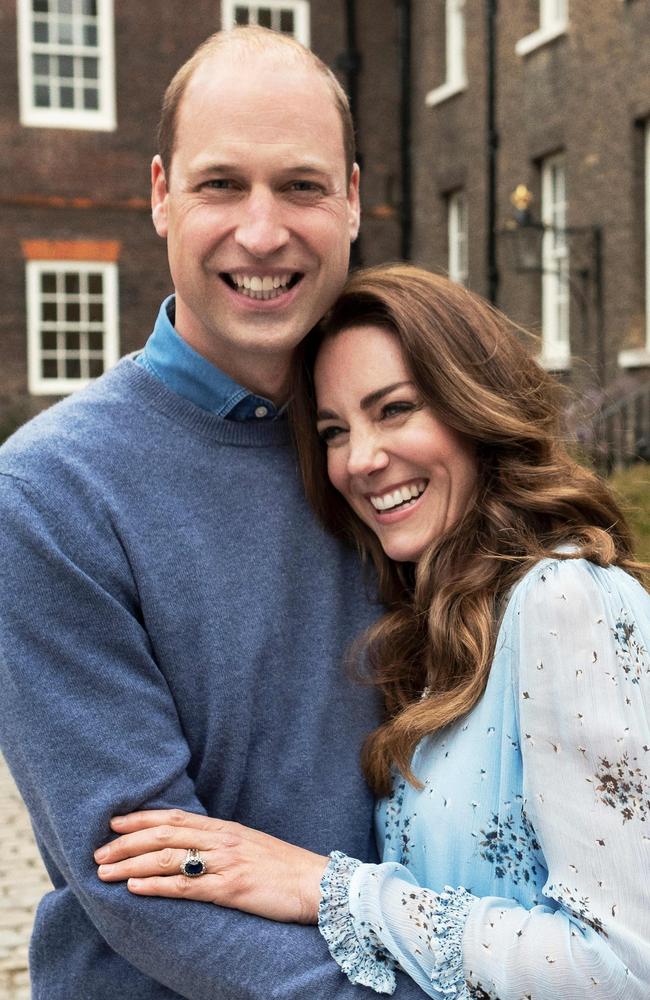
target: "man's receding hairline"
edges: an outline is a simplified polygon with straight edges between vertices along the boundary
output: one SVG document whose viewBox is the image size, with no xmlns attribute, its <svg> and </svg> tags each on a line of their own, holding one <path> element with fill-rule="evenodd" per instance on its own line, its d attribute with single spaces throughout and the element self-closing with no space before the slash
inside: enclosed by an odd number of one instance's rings
<svg viewBox="0 0 650 1000">
<path fill-rule="evenodd" d="M 193 85 L 196 75 L 206 63 L 220 60 L 244 63 L 258 57 L 263 62 L 273 65 L 304 67 L 314 79 L 321 78 L 341 122 L 347 179 L 350 179 L 355 156 L 354 145 L 354 126 L 350 116 L 348 98 L 332 70 L 316 54 L 288 35 L 255 26 L 239 26 L 227 31 L 216 32 L 201 44 L 179 70 L 167 89 L 158 130 L 158 145 L 165 171 L 169 173 L 176 144 L 179 114 L 188 90 Z"/>
</svg>

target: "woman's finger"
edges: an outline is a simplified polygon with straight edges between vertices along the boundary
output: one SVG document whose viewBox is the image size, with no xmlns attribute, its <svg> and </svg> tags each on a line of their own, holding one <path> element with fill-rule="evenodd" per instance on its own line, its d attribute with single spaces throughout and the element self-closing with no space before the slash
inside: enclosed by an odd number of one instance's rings
<svg viewBox="0 0 650 1000">
<path fill-rule="evenodd" d="M 94 855 L 95 862 L 103 864 L 112 863 L 144 854 L 169 848 L 208 850 L 220 845 L 219 833 L 203 831 L 195 828 L 176 828 L 168 826 L 159 826 L 151 829 L 142 830 L 122 836 L 98 849 Z"/>
<path fill-rule="evenodd" d="M 189 812 L 179 809 L 163 809 L 159 810 L 142 810 L 111 818 L 111 828 L 120 833 L 126 833 L 138 830 L 160 826 L 189 827 L 207 830 L 219 830 L 226 825 L 227 821 L 220 820 L 201 814 Z"/>
<path fill-rule="evenodd" d="M 220 879 L 215 875 L 205 875 L 198 878 L 190 878 L 180 874 L 175 876 L 159 876 L 144 878 L 130 878 L 126 884 L 130 892 L 140 895 L 186 899 L 214 903 L 218 903 Z"/>
<path fill-rule="evenodd" d="M 181 864 L 186 860 L 187 851 L 170 848 L 164 850 L 145 854 L 114 863 L 101 864 L 98 869 L 98 875 L 102 880 L 107 882 L 124 881 L 131 877 L 139 877 L 143 878 L 162 875 L 164 876 L 175 875 L 179 873 Z M 201 855 L 208 872 L 209 866 L 207 855 Z"/>
</svg>

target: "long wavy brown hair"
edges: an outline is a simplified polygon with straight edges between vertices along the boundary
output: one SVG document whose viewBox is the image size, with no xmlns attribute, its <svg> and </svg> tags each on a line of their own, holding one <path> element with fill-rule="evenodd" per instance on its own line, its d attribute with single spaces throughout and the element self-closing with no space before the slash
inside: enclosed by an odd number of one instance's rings
<svg viewBox="0 0 650 1000">
<path fill-rule="evenodd" d="M 417 742 L 467 713 L 483 694 L 491 665 L 499 623 L 510 587 L 539 559 L 554 554 L 562 543 L 575 546 L 559 558 L 583 557 L 603 566 L 617 564 L 639 576 L 641 566 L 633 561 L 631 534 L 620 508 L 604 481 L 572 459 L 561 439 L 558 385 L 529 355 L 514 324 L 477 295 L 442 277 L 408 265 L 392 265 L 355 272 L 325 320 L 308 336 L 295 360 L 292 422 L 307 497 L 326 528 L 355 545 L 376 566 L 385 614 L 363 637 L 371 677 L 385 695 L 386 721 L 367 738 L 363 754 L 364 771 L 377 794 L 388 794 L 394 766 L 414 785 L 419 785 L 409 765 Z M 475 497 L 459 522 L 431 543 L 416 565 L 393 563 L 383 552 L 374 533 L 363 524 L 328 480 L 325 449 L 317 434 L 313 371 L 319 345 L 347 328 L 364 324 L 378 325 L 398 337 L 406 364 L 422 400 L 444 423 L 474 442 L 480 467 Z"/>
</svg>

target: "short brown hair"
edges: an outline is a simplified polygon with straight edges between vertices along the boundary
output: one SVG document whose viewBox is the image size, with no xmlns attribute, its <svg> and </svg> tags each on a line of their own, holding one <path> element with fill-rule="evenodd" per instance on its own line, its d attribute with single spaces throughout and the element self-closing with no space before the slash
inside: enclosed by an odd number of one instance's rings
<svg viewBox="0 0 650 1000">
<path fill-rule="evenodd" d="M 257 26 L 242 26 L 226 31 L 219 31 L 208 37 L 179 69 L 167 87 L 163 100 L 157 132 L 157 147 L 168 182 L 175 147 L 178 111 L 183 96 L 194 73 L 205 60 L 225 49 L 232 49 L 236 46 L 249 51 L 267 51 L 272 48 L 300 59 L 324 78 L 331 92 L 334 104 L 341 120 L 347 179 L 349 183 L 356 154 L 354 128 L 348 98 L 334 74 L 321 59 L 310 50 L 289 36 Z"/>
</svg>

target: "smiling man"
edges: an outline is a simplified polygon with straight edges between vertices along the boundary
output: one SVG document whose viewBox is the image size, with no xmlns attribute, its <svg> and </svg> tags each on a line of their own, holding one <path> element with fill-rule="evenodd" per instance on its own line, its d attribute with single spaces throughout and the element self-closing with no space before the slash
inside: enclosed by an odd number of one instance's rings
<svg viewBox="0 0 650 1000">
<path fill-rule="evenodd" d="M 320 531 L 304 501 L 284 412 L 292 350 L 337 296 L 346 276 L 349 248 L 359 222 L 358 169 L 353 163 L 353 133 L 345 97 L 326 67 L 293 41 L 260 29 L 243 29 L 211 38 L 179 72 L 167 91 L 152 176 L 153 225 L 167 242 L 175 296 L 164 302 L 145 350 L 22 428 L 0 451 L 0 671 L 3 749 L 31 812 L 35 833 L 55 889 L 39 904 L 30 956 L 34 996 L 49 1000 L 159 1000 L 181 996 L 194 1000 L 360 998 L 363 992 L 340 974 L 316 928 L 277 924 L 206 904 L 141 898 L 98 879 L 92 852 L 107 840 L 111 816 L 141 808 L 174 807 L 236 820 L 322 854 L 336 847 L 357 858 L 373 858 L 372 803 L 359 769 L 359 745 L 378 717 L 372 694 L 350 682 L 340 664 L 345 647 L 374 615 L 353 556 Z M 421 996 L 411 981 L 401 981 L 398 996 Z M 195 874 L 201 862 L 192 855 L 187 872 Z"/>
</svg>

